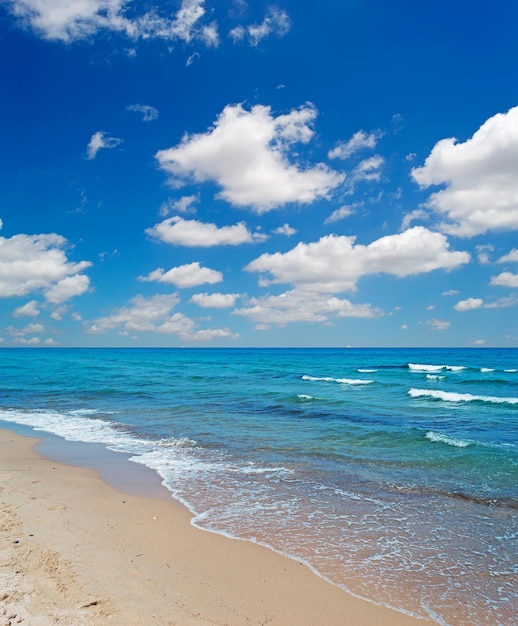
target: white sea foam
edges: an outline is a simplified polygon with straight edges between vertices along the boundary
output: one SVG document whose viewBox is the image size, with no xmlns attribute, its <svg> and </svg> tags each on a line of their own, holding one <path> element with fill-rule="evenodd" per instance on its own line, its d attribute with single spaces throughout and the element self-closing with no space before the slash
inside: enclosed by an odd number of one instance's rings
<svg viewBox="0 0 518 626">
<path fill-rule="evenodd" d="M 443 434 L 432 431 L 426 432 L 426 438 L 432 442 L 438 442 L 446 444 L 454 447 L 463 448 L 467 447 L 472 444 L 472 442 L 460 439 L 453 438 Z"/>
<path fill-rule="evenodd" d="M 428 397 L 448 402 L 470 402 L 474 401 L 501 404 L 518 404 L 518 398 L 512 397 L 502 397 L 475 395 L 464 393 L 449 392 L 440 390 L 420 389 L 411 388 L 408 393 L 412 398 Z"/>
<path fill-rule="evenodd" d="M 483 373 L 495 372 L 494 368 L 489 368 L 483 367 L 479 370 Z"/>
<path fill-rule="evenodd" d="M 297 397 L 301 400 L 311 400 L 315 399 L 315 397 L 310 395 L 304 394 L 298 394 Z"/>
<path fill-rule="evenodd" d="M 434 372 L 443 370 L 454 371 L 461 371 L 467 368 L 464 366 L 440 365 L 420 364 L 408 363 L 408 367 L 411 371 L 430 372 Z"/>
<path fill-rule="evenodd" d="M 375 369 L 358 369 L 357 371 L 360 373 L 375 373 L 379 370 Z"/>
<path fill-rule="evenodd" d="M 334 382 L 342 384 L 355 385 L 363 385 L 370 384 L 374 382 L 373 380 L 361 379 L 336 378 L 330 377 L 315 377 L 307 375 L 302 375 L 302 380 L 317 382 Z"/>
<path fill-rule="evenodd" d="M 509 373 L 516 373 L 518 370 L 516 369 L 505 369 L 504 372 Z"/>
<path fill-rule="evenodd" d="M 426 377 L 427 379 L 432 380 L 442 380 L 446 377 L 444 376 L 433 374 L 427 374 Z"/>
</svg>

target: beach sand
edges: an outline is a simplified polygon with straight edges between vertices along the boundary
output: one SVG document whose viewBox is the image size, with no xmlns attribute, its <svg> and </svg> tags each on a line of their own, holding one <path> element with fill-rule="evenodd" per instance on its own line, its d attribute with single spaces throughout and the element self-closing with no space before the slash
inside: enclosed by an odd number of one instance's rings
<svg viewBox="0 0 518 626">
<path fill-rule="evenodd" d="M 51 624 L 72 625 L 210 625 L 347 626 L 399 626 L 422 625 L 426 622 L 356 598 L 321 579 L 304 565 L 261 546 L 197 529 L 190 524 L 191 514 L 163 488 L 163 493 L 147 497 L 125 493 L 104 482 L 96 471 L 52 461 L 34 453 L 35 440 L 0 429 L 0 626 L 19 624 L 45 626 Z"/>
</svg>

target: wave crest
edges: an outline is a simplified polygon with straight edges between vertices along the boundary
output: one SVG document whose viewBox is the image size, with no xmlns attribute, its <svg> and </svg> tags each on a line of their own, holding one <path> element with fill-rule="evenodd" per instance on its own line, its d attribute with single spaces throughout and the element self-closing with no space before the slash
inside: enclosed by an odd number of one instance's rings
<svg viewBox="0 0 518 626">
<path fill-rule="evenodd" d="M 414 398 L 427 397 L 448 402 L 482 402 L 500 404 L 518 404 L 518 398 L 512 397 L 503 397 L 476 395 L 465 393 L 449 392 L 440 390 L 422 389 L 417 389 L 413 388 L 408 391 L 409 395 Z"/>
</svg>

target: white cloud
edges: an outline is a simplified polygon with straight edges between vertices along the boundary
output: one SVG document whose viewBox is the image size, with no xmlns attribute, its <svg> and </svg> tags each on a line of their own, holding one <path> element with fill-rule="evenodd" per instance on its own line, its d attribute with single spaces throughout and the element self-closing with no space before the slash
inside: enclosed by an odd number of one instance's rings
<svg viewBox="0 0 518 626">
<path fill-rule="evenodd" d="M 460 291 L 453 289 L 450 290 L 446 291 L 441 294 L 443 296 L 449 296 L 458 295 Z"/>
<path fill-rule="evenodd" d="M 242 25 L 238 25 L 230 30 L 229 32 L 229 36 L 235 43 L 241 41 L 245 38 L 247 32 L 245 27 Z"/>
<path fill-rule="evenodd" d="M 332 170 L 322 163 L 304 170 L 289 161 L 289 150 L 294 143 L 308 143 L 314 134 L 312 123 L 317 114 L 313 105 L 307 104 L 284 115 L 272 116 L 270 106 L 255 105 L 249 112 L 239 105 L 228 105 L 218 117 L 213 127 L 203 134 L 185 135 L 178 146 L 157 152 L 156 157 L 161 168 L 171 175 L 173 183 L 179 185 L 190 179 L 199 182 L 215 181 L 222 189 L 219 197 L 238 207 L 250 207 L 260 214 L 291 202 L 310 203 L 319 198 L 324 198 L 344 180 L 344 175 Z"/>
<path fill-rule="evenodd" d="M 64 315 L 68 313 L 69 307 L 66 305 L 62 305 L 57 307 L 51 312 L 50 317 L 55 320 L 57 321 L 61 321 L 62 320 Z"/>
<path fill-rule="evenodd" d="M 249 43 L 253 46 L 257 46 L 261 40 L 271 35 L 275 35 L 282 38 L 291 29 L 291 20 L 285 11 L 275 7 L 270 7 L 262 22 L 257 24 L 252 24 L 245 26 L 240 24 L 230 30 L 229 37 L 236 43 L 241 41 L 247 38 Z"/>
<path fill-rule="evenodd" d="M 86 327 L 86 332 L 93 334 L 101 334 L 111 330 L 120 329 L 123 334 L 139 332 L 151 332 L 163 334 L 174 334 L 184 340 L 195 341 L 209 341 L 218 337 L 238 338 L 239 337 L 227 328 L 205 329 L 196 330 L 196 323 L 190 318 L 180 313 L 171 313 L 180 300 L 176 294 L 169 295 L 155 295 L 148 298 L 139 295 L 130 300 L 129 306 L 121 307 L 108 316 L 99 318 Z"/>
<path fill-rule="evenodd" d="M 367 134 L 365 131 L 361 130 L 353 134 L 353 136 L 346 142 L 341 142 L 334 148 L 328 152 L 328 157 L 331 159 L 346 159 L 359 151 L 368 148 L 373 150 L 376 146 L 378 141 L 382 136 L 381 131 L 377 131 Z"/>
<path fill-rule="evenodd" d="M 271 7 L 260 24 L 250 25 L 246 28 L 251 45 L 256 46 L 264 38 L 272 34 L 282 37 L 290 30 L 291 22 L 286 12 L 276 7 Z"/>
<path fill-rule="evenodd" d="M 358 204 L 352 205 L 344 205 L 331 213 L 324 223 L 332 223 L 338 221 L 347 217 L 353 214 L 355 208 Z"/>
<path fill-rule="evenodd" d="M 470 310 L 478 309 L 484 305 L 484 301 L 479 298 L 467 298 L 469 299 L 459 301 L 454 307 L 455 310 L 462 312 Z"/>
<path fill-rule="evenodd" d="M 507 308 L 513 306 L 518 306 L 518 297 L 512 293 L 512 295 L 502 298 L 490 304 L 486 304 L 484 308 Z"/>
<path fill-rule="evenodd" d="M 84 294 L 89 288 L 89 278 L 85 275 L 77 274 L 73 276 L 68 276 L 53 285 L 46 293 L 46 300 L 54 304 L 59 304 L 68 300 L 73 297 Z"/>
<path fill-rule="evenodd" d="M 47 296 L 55 286 L 68 277 L 83 276 L 79 273 L 91 266 L 91 262 L 83 261 L 76 263 L 70 262 L 67 258 L 65 251 L 67 240 L 56 234 L 49 234 L 33 235 L 19 234 L 9 238 L 0 237 L 0 297 L 24 296 L 28 294 L 41 291 Z M 86 276 L 80 280 L 88 280 Z"/>
<path fill-rule="evenodd" d="M 418 220 L 424 221 L 430 218 L 429 212 L 423 209 L 416 209 L 411 212 L 405 215 L 403 219 L 401 229 L 406 230 L 410 226 L 413 221 Z"/>
<path fill-rule="evenodd" d="M 16 309 L 13 313 L 13 317 L 36 317 L 40 314 L 40 310 L 38 308 L 38 304 L 36 300 L 31 300 L 24 305 Z"/>
<path fill-rule="evenodd" d="M 11 343 L 16 344 L 29 346 L 33 346 L 41 344 L 41 339 L 35 336 L 28 339 L 23 337 L 18 337 Z"/>
<path fill-rule="evenodd" d="M 87 159 L 90 160 L 94 159 L 99 151 L 99 150 L 104 149 L 111 149 L 116 147 L 122 143 L 122 139 L 107 136 L 103 131 L 96 131 L 92 136 L 89 142 L 87 149 Z"/>
<path fill-rule="evenodd" d="M 250 299 L 245 306 L 234 311 L 236 315 L 244 316 L 257 323 L 264 324 L 275 324 L 283 327 L 286 323 L 301 322 L 313 322 L 320 323 L 325 322 L 334 317 L 343 318 L 348 317 L 371 318 L 378 316 L 382 313 L 374 309 L 368 304 L 353 304 L 348 300 L 301 289 L 295 289 L 278 295 L 270 295 Z"/>
<path fill-rule="evenodd" d="M 274 233 L 277 234 L 285 235 L 289 237 L 295 234 L 296 234 L 297 230 L 296 229 L 291 227 L 289 224 L 285 223 L 285 224 L 273 230 Z"/>
<path fill-rule="evenodd" d="M 173 284 L 180 288 L 185 288 L 197 286 L 203 284 L 214 284 L 223 281 L 223 276 L 221 272 L 200 266 L 199 262 L 192 263 L 174 267 L 165 273 L 161 267 L 155 270 L 145 277 L 139 277 L 140 281 L 151 282 L 155 281 L 168 284 Z"/>
<path fill-rule="evenodd" d="M 17 336 L 23 336 L 29 334 L 38 334 L 44 332 L 45 328 L 43 324 L 39 323 L 31 323 L 20 329 L 21 328 L 16 328 L 12 326 L 7 327 L 6 330 L 10 335 Z"/>
<path fill-rule="evenodd" d="M 375 155 L 360 162 L 354 169 L 352 173 L 352 181 L 379 181 L 381 177 L 381 169 L 385 162 L 384 158 L 379 155 Z"/>
<path fill-rule="evenodd" d="M 165 217 L 174 212 L 181 213 L 195 213 L 196 209 L 193 205 L 199 201 L 199 197 L 196 193 L 192 195 L 184 196 L 177 199 L 170 198 L 161 205 L 159 212 L 162 217 Z"/>
<path fill-rule="evenodd" d="M 193 63 L 195 59 L 200 58 L 200 54 L 197 52 L 193 52 L 187 59 L 185 64 L 187 68 L 188 67 Z"/>
<path fill-rule="evenodd" d="M 492 230 L 518 230 L 518 154 L 518 106 L 503 114 L 498 114 L 488 119 L 475 133 L 473 137 L 462 143 L 453 138 L 444 139 L 437 143 L 423 165 L 412 170 L 413 179 L 424 189 L 433 185 L 445 185 L 445 189 L 432 193 L 426 205 L 447 219 L 440 227 L 445 232 L 460 236 L 470 237 Z"/>
<path fill-rule="evenodd" d="M 433 330 L 441 331 L 446 330 L 450 327 L 451 323 L 450 322 L 437 319 L 432 319 L 426 322 L 431 328 Z"/>
<path fill-rule="evenodd" d="M 503 272 L 497 276 L 493 277 L 490 282 L 491 285 L 496 285 L 500 286 L 513 288 L 518 287 L 518 275 L 511 272 Z"/>
<path fill-rule="evenodd" d="M 494 251 L 494 246 L 489 244 L 485 244 L 481 245 L 477 245 L 476 250 L 478 255 L 478 259 L 481 264 L 488 264 L 490 261 L 490 256 L 489 258 L 490 253 Z"/>
<path fill-rule="evenodd" d="M 219 228 L 213 223 L 203 223 L 196 220 L 186 220 L 178 216 L 165 220 L 146 230 L 147 234 L 169 244 L 193 247 L 209 247 L 221 245 L 239 245 L 245 243 L 250 243 L 258 239 L 262 240 L 265 236 L 251 233 L 243 222 L 238 223 L 232 226 L 227 226 Z"/>
<path fill-rule="evenodd" d="M 518 249 L 514 248 L 507 254 L 501 257 L 498 261 L 498 263 L 514 262 L 518 262 Z"/>
<path fill-rule="evenodd" d="M 158 118 L 160 112 L 156 108 L 149 105 L 134 104 L 127 106 L 127 110 L 143 114 L 142 115 L 142 120 L 145 122 L 152 121 Z"/>
<path fill-rule="evenodd" d="M 190 302 L 192 302 L 203 308 L 213 308 L 222 309 L 234 307 L 239 294 L 230 294 L 214 293 L 210 294 L 206 293 L 199 293 L 201 294 L 196 294 L 191 297 Z"/>
<path fill-rule="evenodd" d="M 155 331 L 169 316 L 172 310 L 181 301 L 175 293 L 170 295 L 157 295 L 147 298 L 140 295 L 135 296 L 130 302 L 130 307 L 121 307 L 109 316 L 99 318 L 88 327 L 87 331 L 91 333 L 103 333 L 109 330 L 121 327 L 130 332 Z"/>
<path fill-rule="evenodd" d="M 128 0 L 44 0 L 6 0 L 12 12 L 24 26 L 31 29 L 45 39 L 67 42 L 89 39 L 101 31 L 118 32 L 133 40 L 159 38 L 167 40 L 180 40 L 189 44 L 194 38 L 210 46 L 217 45 L 217 30 L 214 24 L 199 24 L 205 13 L 204 0 L 184 0 L 176 14 L 171 17 L 162 17 L 155 8 L 145 13 L 128 16 L 138 10 L 137 2 Z"/>
<path fill-rule="evenodd" d="M 300 243 L 294 248 L 286 253 L 264 254 L 247 265 L 244 270 L 256 272 L 269 273 L 274 277 L 271 281 L 262 281 L 263 285 L 274 283 L 292 283 L 313 291 L 326 292 L 340 292 L 348 290 L 355 290 L 357 281 L 364 275 L 386 273 L 401 277 L 429 272 L 438 269 L 449 270 L 468 262 L 470 257 L 468 253 L 451 251 L 444 235 L 432 232 L 421 227 L 415 227 L 402 233 L 381 238 L 367 246 L 355 244 L 355 237 L 328 235 L 311 244 Z"/>
<path fill-rule="evenodd" d="M 214 22 L 201 28 L 201 38 L 204 42 L 207 47 L 217 47 L 220 43 L 217 24 Z"/>
</svg>

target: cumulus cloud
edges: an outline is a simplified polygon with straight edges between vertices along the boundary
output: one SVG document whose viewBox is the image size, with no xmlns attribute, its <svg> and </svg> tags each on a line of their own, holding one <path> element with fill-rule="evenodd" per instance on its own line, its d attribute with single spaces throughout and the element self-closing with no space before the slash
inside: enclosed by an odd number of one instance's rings
<svg viewBox="0 0 518 626">
<path fill-rule="evenodd" d="M 378 182 L 381 177 L 381 169 L 385 162 L 384 158 L 379 155 L 375 155 L 360 162 L 354 169 L 351 176 L 352 182 L 361 181 L 373 181 Z"/>
<path fill-rule="evenodd" d="M 484 305 L 484 301 L 479 298 L 467 298 L 469 299 L 459 301 L 454 307 L 454 309 L 460 312 L 481 308 Z"/>
<path fill-rule="evenodd" d="M 511 272 L 504 272 L 496 276 L 491 279 L 491 285 L 495 285 L 500 286 L 514 288 L 518 287 L 518 275 Z"/>
<path fill-rule="evenodd" d="M 271 35 L 282 37 L 288 33 L 291 27 L 291 20 L 285 11 L 275 7 L 270 7 L 261 23 L 246 25 L 239 25 L 229 31 L 229 36 L 235 43 L 247 39 L 252 46 L 256 46 L 265 38 Z"/>
<path fill-rule="evenodd" d="M 185 196 L 175 199 L 170 198 L 161 205 L 159 212 L 162 217 L 165 217 L 174 212 L 179 213 L 195 213 L 196 209 L 193 205 L 199 201 L 199 197 L 196 193 L 192 195 Z"/>
<path fill-rule="evenodd" d="M 86 331 L 91 334 L 101 334 L 111 330 L 119 329 L 124 333 L 147 332 L 176 335 L 184 340 L 193 341 L 209 341 L 218 337 L 238 338 L 238 336 L 227 328 L 203 329 L 197 329 L 195 321 L 179 312 L 173 314 L 173 310 L 179 302 L 179 298 L 175 293 L 170 295 L 155 295 L 148 298 L 139 295 L 130 300 L 129 305 L 117 309 L 110 315 L 99 318 L 85 327 Z"/>
<path fill-rule="evenodd" d="M 315 293 L 304 289 L 294 289 L 278 295 L 268 295 L 250 299 L 244 307 L 235 310 L 234 314 L 246 317 L 257 323 L 262 324 L 283 326 L 288 323 L 299 322 L 309 322 L 322 323 L 336 317 L 341 318 L 349 317 L 370 318 L 380 316 L 381 312 L 373 308 L 368 304 L 353 304 L 348 300 L 322 294 Z"/>
<path fill-rule="evenodd" d="M 264 239 L 264 235 L 250 232 L 243 222 L 230 226 L 218 227 L 211 223 L 203 223 L 196 220 L 186 220 L 177 216 L 165 220 L 146 230 L 147 234 L 169 244 L 193 247 L 209 247 L 221 245 L 238 245 Z"/>
<path fill-rule="evenodd" d="M 295 234 L 296 234 L 297 230 L 296 229 L 291 227 L 289 224 L 285 223 L 285 224 L 273 230 L 274 233 L 277 234 L 285 235 L 289 237 Z"/>
<path fill-rule="evenodd" d="M 53 290 L 67 278 L 80 282 L 84 285 L 88 285 L 88 277 L 81 274 L 83 270 L 91 266 L 91 262 L 83 261 L 76 263 L 70 262 L 66 257 L 67 240 L 56 234 L 47 234 L 33 235 L 19 234 L 9 238 L 0 237 L 0 297 L 24 296 L 30 293 L 43 292 L 47 299 L 52 298 Z M 79 293 L 70 293 L 70 297 Z"/>
<path fill-rule="evenodd" d="M 284 115 L 273 116 L 269 106 L 256 105 L 249 111 L 239 104 L 228 105 L 218 117 L 214 125 L 205 133 L 185 136 L 177 146 L 157 152 L 156 157 L 160 167 L 171 175 L 172 182 L 178 186 L 189 180 L 199 183 L 213 181 L 221 187 L 221 192 L 217 196 L 238 207 L 250 207 L 260 214 L 292 202 L 306 204 L 325 197 L 344 180 L 344 175 L 321 164 L 303 169 L 289 160 L 289 152 L 294 143 L 309 143 L 314 133 L 312 125 L 317 113 L 313 105 L 307 104 Z"/>
<path fill-rule="evenodd" d="M 514 262 L 518 262 L 518 249 L 514 248 L 507 254 L 501 257 L 498 261 L 498 263 Z"/>
<path fill-rule="evenodd" d="M 73 276 L 67 276 L 48 289 L 45 295 L 48 302 L 55 304 L 59 304 L 84 293 L 89 290 L 89 278 L 85 275 L 78 274 Z"/>
<path fill-rule="evenodd" d="M 44 332 L 45 328 L 43 324 L 39 323 L 31 323 L 22 328 L 16 328 L 12 326 L 7 327 L 6 330 L 10 335 L 15 336 L 23 336 L 31 334 L 38 334 Z"/>
<path fill-rule="evenodd" d="M 206 293 L 198 293 L 200 294 L 195 294 L 191 297 L 190 302 L 194 303 L 203 308 L 213 308 L 222 309 L 234 307 L 239 294 L 230 294 L 214 293 L 210 294 Z"/>
<path fill-rule="evenodd" d="M 415 227 L 402 233 L 381 238 L 366 246 L 355 243 L 355 237 L 331 235 L 323 237 L 315 243 L 306 244 L 301 242 L 294 248 L 286 253 L 264 254 L 247 265 L 245 271 L 268 273 L 274 277 L 270 280 L 261 282 L 265 285 L 273 283 L 292 283 L 298 286 L 304 286 L 306 290 L 334 293 L 350 290 L 355 290 L 357 281 L 364 275 L 386 273 L 401 277 L 429 272 L 438 269 L 450 270 L 468 262 L 471 256 L 466 252 L 450 251 L 448 243 L 444 235 L 432 232 L 422 227 Z"/>
<path fill-rule="evenodd" d="M 505 113 L 496 115 L 488 119 L 467 141 L 459 143 L 455 138 L 443 139 L 435 145 L 423 166 L 412 169 L 412 176 L 422 189 L 435 185 L 445 185 L 444 189 L 431 194 L 426 205 L 445 219 L 440 228 L 445 232 L 459 236 L 470 237 L 494 230 L 518 230 L 518 143 L 518 106 Z"/>
<path fill-rule="evenodd" d="M 122 143 L 122 139 L 107 136 L 103 131 L 96 131 L 92 136 L 87 147 L 87 159 L 90 160 L 94 159 L 99 151 L 99 150 L 104 149 L 111 149 L 116 147 Z"/>
<path fill-rule="evenodd" d="M 344 205 L 331 213 L 324 223 L 332 223 L 338 221 L 347 217 L 353 214 L 355 205 Z"/>
<path fill-rule="evenodd" d="M 203 284 L 213 284 L 222 282 L 223 276 L 221 272 L 200 266 L 199 262 L 192 263 L 174 267 L 166 272 L 161 268 L 155 270 L 145 277 L 139 277 L 139 280 L 147 282 L 153 282 L 155 281 L 168 284 L 173 284 L 179 288 L 187 288 L 197 286 Z"/>
<path fill-rule="evenodd" d="M 217 30 L 214 24 L 202 24 L 201 20 L 205 14 L 204 0 L 184 0 L 176 14 L 172 16 L 160 15 L 155 8 L 139 15 L 137 2 L 130 0 L 76 0 L 72 3 L 68 0 L 7 0 L 7 4 L 12 14 L 18 18 L 22 25 L 32 30 L 42 38 L 70 43 L 74 41 L 89 39 L 101 31 L 119 33 L 133 40 L 158 38 L 170 41 L 179 40 L 189 44 L 193 39 L 199 40 L 210 46 L 217 45 Z"/>
<path fill-rule="evenodd" d="M 374 149 L 382 136 L 382 132 L 378 130 L 370 133 L 360 130 L 355 133 L 347 142 L 341 142 L 334 148 L 328 152 L 328 157 L 331 159 L 340 159 L 344 160 L 348 158 L 359 151 L 367 148 Z"/>
<path fill-rule="evenodd" d="M 17 308 L 13 313 L 13 317 L 36 317 L 40 314 L 40 310 L 38 308 L 38 304 L 36 300 L 31 300 L 24 305 Z"/>
<path fill-rule="evenodd" d="M 159 114 L 158 110 L 154 107 L 147 105 L 134 104 L 128 106 L 127 110 L 139 113 L 142 115 L 142 120 L 146 122 L 154 120 L 158 118 Z"/>
</svg>

